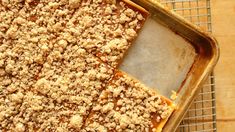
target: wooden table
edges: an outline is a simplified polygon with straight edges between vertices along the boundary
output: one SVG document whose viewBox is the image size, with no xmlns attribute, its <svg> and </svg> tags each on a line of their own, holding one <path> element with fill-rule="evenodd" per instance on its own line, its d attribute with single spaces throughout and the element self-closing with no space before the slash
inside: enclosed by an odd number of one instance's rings
<svg viewBox="0 0 235 132">
<path fill-rule="evenodd" d="M 217 114 L 217 126 L 218 132 L 235 132 L 235 0 L 211 0 L 212 28 L 213 33 L 219 43 L 221 52 L 220 59 L 215 69 L 216 98 Z"/>
</svg>

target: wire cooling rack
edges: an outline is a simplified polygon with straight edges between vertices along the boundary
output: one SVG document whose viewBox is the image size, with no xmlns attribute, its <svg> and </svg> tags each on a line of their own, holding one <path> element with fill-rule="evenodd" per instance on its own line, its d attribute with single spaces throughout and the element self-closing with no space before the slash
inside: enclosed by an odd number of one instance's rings
<svg viewBox="0 0 235 132">
<path fill-rule="evenodd" d="M 177 131 L 178 132 L 216 132 L 216 120 L 215 93 L 214 74 L 213 76 L 213 72 L 208 78 L 205 84 L 203 85 L 199 94 L 194 101 L 190 108 L 186 114 Z M 183 16 L 187 19 L 200 27 L 204 30 L 209 31 L 207 32 L 212 32 L 211 23 L 210 0 L 157 0 L 161 3 L 171 10 L 172 10 Z"/>
</svg>

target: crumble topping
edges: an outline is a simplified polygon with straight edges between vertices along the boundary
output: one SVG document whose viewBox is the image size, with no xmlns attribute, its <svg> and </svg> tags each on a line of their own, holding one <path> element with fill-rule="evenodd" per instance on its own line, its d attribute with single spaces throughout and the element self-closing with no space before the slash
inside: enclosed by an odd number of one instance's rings
<svg viewBox="0 0 235 132">
<path fill-rule="evenodd" d="M 69 0 L 69 6 L 72 8 L 78 8 L 80 6 L 81 0 Z"/>
<path fill-rule="evenodd" d="M 132 8 L 126 3 L 114 0 L 6 0 L 0 1 L 0 74 L 0 131 L 57 131 L 61 132 L 72 131 L 90 131 L 95 130 L 99 131 L 118 130 L 147 130 L 150 126 L 151 112 L 159 112 L 157 118 L 158 122 L 168 117 L 168 107 L 163 105 L 159 96 L 155 97 L 155 94 L 150 94 L 147 89 L 142 88 L 143 86 L 126 77 L 118 79 L 113 79 L 112 83 L 108 82 L 113 78 L 114 70 L 112 67 L 116 68 L 120 60 L 133 41 L 136 37 L 145 20 L 146 16 L 142 13 Z M 91 118 L 93 122 L 89 122 L 89 117 L 86 130 L 83 128 L 92 108 L 95 114 Z M 146 104 L 142 104 L 142 100 L 146 98 Z M 133 119 L 139 119 L 135 124 Z M 134 105 L 139 106 L 134 109 Z M 147 110 L 142 109 L 147 106 Z M 155 100 L 159 100 L 157 104 Z"/>
<path fill-rule="evenodd" d="M 16 131 L 20 132 L 24 132 L 25 130 L 25 126 L 21 123 L 20 122 L 16 124 L 15 129 Z"/>
<path fill-rule="evenodd" d="M 70 119 L 70 125 L 71 123 L 72 127 L 79 128 L 82 126 L 83 122 L 83 118 L 79 115 L 73 115 Z"/>
</svg>

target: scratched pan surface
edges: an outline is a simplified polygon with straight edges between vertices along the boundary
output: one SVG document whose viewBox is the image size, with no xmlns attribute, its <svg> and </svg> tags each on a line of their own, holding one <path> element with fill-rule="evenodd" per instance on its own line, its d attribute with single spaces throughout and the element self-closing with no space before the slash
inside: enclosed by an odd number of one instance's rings
<svg viewBox="0 0 235 132">
<path fill-rule="evenodd" d="M 210 73 L 217 61 L 219 56 L 219 50 L 215 39 L 208 34 L 202 31 L 175 14 L 165 9 L 154 0 L 132 0 L 143 7 L 150 12 L 150 16 L 146 22 L 143 29 L 135 42 L 128 52 L 120 67 L 124 71 L 138 79 L 148 86 L 156 89 L 159 93 L 168 97 L 172 94 L 172 90 L 177 92 L 178 97 L 175 101 L 177 109 L 169 119 L 163 130 L 167 132 L 175 130 L 179 124 L 188 108 L 199 90 L 199 87 L 205 79 Z"/>
</svg>

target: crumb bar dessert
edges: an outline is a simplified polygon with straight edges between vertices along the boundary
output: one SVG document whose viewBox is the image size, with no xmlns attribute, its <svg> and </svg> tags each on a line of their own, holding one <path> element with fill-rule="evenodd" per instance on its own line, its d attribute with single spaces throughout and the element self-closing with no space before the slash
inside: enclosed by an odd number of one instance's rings
<svg viewBox="0 0 235 132">
<path fill-rule="evenodd" d="M 130 130 L 137 131 L 156 131 L 161 129 L 173 110 L 172 103 L 152 90 L 146 87 L 136 80 L 132 79 L 125 74 L 119 71 L 115 72 L 118 65 L 133 42 L 148 16 L 148 12 L 142 8 L 127 0 L 17 0 L 0 0 L 0 123 L 0 131 L 15 131 L 19 132 L 30 131 L 56 131 L 60 132 L 73 131 L 126 131 Z M 130 118 L 139 119 L 135 121 Z"/>
<path fill-rule="evenodd" d="M 79 47 L 83 47 L 89 52 L 98 57 L 103 61 L 116 68 L 124 54 L 137 36 L 138 31 L 140 30 L 144 23 L 144 22 L 148 15 L 147 11 L 140 7 L 135 5 L 129 1 L 103 0 L 83 0 L 85 1 L 77 0 L 61 0 L 57 1 L 53 0 L 21 0 L 17 1 L 2 1 L 0 9 L 1 12 L 0 17 L 1 22 L 0 27 L 1 33 L 0 42 L 3 42 L 3 39 L 9 39 L 19 47 L 29 47 L 30 61 L 37 61 L 39 64 L 44 62 L 43 56 L 47 55 L 48 52 L 56 46 L 61 46 L 54 44 L 63 38 L 70 43 L 76 43 Z"/>
<path fill-rule="evenodd" d="M 147 11 L 137 5 L 133 6 L 133 3 L 129 1 L 120 1 L 112 0 L 106 3 L 99 0 L 97 2 L 89 3 L 82 3 L 78 11 L 75 12 L 76 20 L 79 24 L 78 29 L 82 32 L 81 37 L 79 35 L 78 43 L 83 47 L 93 54 L 99 57 L 103 61 L 107 63 L 113 67 L 117 67 L 117 66 L 123 57 L 128 48 L 130 47 L 133 41 L 137 36 L 138 31 L 140 30 L 144 23 L 148 15 Z M 84 32 L 81 31 L 84 30 Z"/>
<path fill-rule="evenodd" d="M 1 93 L 0 108 L 0 120 L 1 122 L 0 129 L 6 130 L 17 130 L 15 128 L 20 122 L 23 129 L 34 131 L 40 131 L 44 130 L 49 131 L 56 131 L 60 129 L 63 131 L 71 131 L 80 130 L 81 127 L 93 104 L 97 99 L 102 90 L 105 85 L 113 75 L 113 69 L 103 63 L 96 57 L 90 54 L 85 50 L 80 48 L 76 45 L 68 45 L 61 55 L 56 54 L 52 51 L 48 56 L 37 78 L 34 78 L 33 84 L 29 86 L 31 89 L 24 90 L 26 86 L 22 87 L 22 88 L 15 85 L 15 91 L 6 92 L 4 91 L 9 91 L 10 86 L 0 89 L 5 90 Z M 1 76 L 1 81 L 5 83 L 1 86 L 12 85 L 15 83 L 7 82 L 8 76 Z M 12 77 L 11 81 L 15 81 Z M 9 110 L 13 109 L 13 111 Z"/>
<path fill-rule="evenodd" d="M 161 130 L 167 119 L 171 114 L 173 110 L 173 104 L 169 100 L 162 96 L 158 94 L 153 90 L 149 89 L 138 81 L 119 71 L 118 71 L 110 82 L 102 92 L 100 96 L 92 110 L 86 122 L 84 127 L 85 131 L 146 131 L 161 131 Z"/>
</svg>

